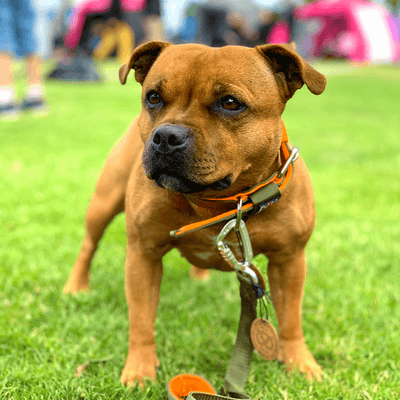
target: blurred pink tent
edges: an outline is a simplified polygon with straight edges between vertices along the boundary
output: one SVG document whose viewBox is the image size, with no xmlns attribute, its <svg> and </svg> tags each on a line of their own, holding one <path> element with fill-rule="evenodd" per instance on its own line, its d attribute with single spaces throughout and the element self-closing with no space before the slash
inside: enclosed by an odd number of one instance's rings
<svg viewBox="0 0 400 400">
<path fill-rule="evenodd" d="M 393 61 L 399 58 L 400 52 L 399 35 L 396 24 L 387 11 L 381 6 L 372 2 L 363 0 L 320 0 L 294 9 L 294 16 L 297 21 L 304 22 L 316 21 L 317 25 L 312 31 L 307 33 L 308 37 L 308 47 L 306 57 L 323 57 L 329 55 L 337 57 L 343 57 L 355 62 L 362 62 L 366 61 L 379 62 Z M 278 22 L 273 28 L 268 38 L 268 43 L 284 43 L 289 36 L 288 26 Z"/>
<path fill-rule="evenodd" d="M 111 8 L 115 2 L 115 0 L 85 0 L 79 2 L 77 6 L 74 9 L 70 19 L 70 25 L 64 41 L 65 46 L 70 49 L 76 48 L 79 43 L 83 30 L 85 22 L 89 16 L 94 16 L 106 14 Z M 128 13 L 141 11 L 145 8 L 146 0 L 118 0 L 122 11 Z"/>
</svg>

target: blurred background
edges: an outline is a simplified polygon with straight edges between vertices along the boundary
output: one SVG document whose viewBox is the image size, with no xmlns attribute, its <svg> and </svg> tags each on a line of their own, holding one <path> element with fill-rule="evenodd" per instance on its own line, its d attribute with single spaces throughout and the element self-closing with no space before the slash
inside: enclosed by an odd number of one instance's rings
<svg viewBox="0 0 400 400">
<path fill-rule="evenodd" d="M 364 66 L 380 63 L 398 64 L 400 59 L 400 0 L 321 0 L 315 1 L 293 0 L 3 0 L 0 4 L 0 119 L 18 119 L 22 111 L 35 111 L 42 114 L 49 113 L 42 81 L 48 79 L 67 81 L 84 81 L 99 82 L 104 79 L 98 68 L 99 62 L 112 58 L 117 59 L 120 64 L 124 64 L 135 47 L 148 40 L 166 40 L 175 43 L 197 42 L 212 46 L 236 45 L 253 46 L 265 43 L 286 43 L 294 41 L 301 56 L 309 60 L 322 59 L 343 59 L 356 66 Z M 27 86 L 25 96 L 21 104 L 16 101 L 14 69 L 21 60 L 25 62 Z M 54 64 L 44 63 L 50 59 Z"/>
<path fill-rule="evenodd" d="M 325 58 L 344 59 L 356 65 L 368 65 L 372 63 L 398 63 L 400 58 L 400 0 L 325 0 L 313 1 L 289 0 L 31 0 L 37 16 L 35 32 L 38 42 L 39 55 L 44 59 L 53 58 L 59 64 L 46 76 L 51 79 L 89 81 L 102 80 L 101 76 L 92 60 L 102 60 L 114 56 L 123 64 L 135 47 L 148 40 L 166 40 L 175 43 L 197 42 L 212 46 L 235 45 L 253 46 L 265 43 L 283 43 L 294 41 L 300 54 L 307 59 Z"/>
</svg>

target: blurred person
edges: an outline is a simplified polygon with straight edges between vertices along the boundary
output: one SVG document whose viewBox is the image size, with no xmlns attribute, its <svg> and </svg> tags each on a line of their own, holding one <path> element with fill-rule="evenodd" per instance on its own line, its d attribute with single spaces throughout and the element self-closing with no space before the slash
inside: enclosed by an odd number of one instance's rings
<svg viewBox="0 0 400 400">
<path fill-rule="evenodd" d="M 257 31 L 260 33 L 258 41 L 261 43 L 269 42 L 270 43 L 286 43 L 296 40 L 300 27 L 294 16 L 296 8 L 302 5 L 306 2 L 310 3 L 312 1 L 298 0 L 253 0 L 257 5 L 261 7 L 264 11 L 259 14 Z"/>
<path fill-rule="evenodd" d="M 253 0 L 208 0 L 207 2 L 210 6 L 221 7 L 225 8 L 229 12 L 238 15 L 242 16 L 241 26 L 245 33 L 245 37 L 250 37 L 254 34 L 253 30 L 257 23 L 259 13 L 263 8 Z"/>
<path fill-rule="evenodd" d="M 226 8 L 221 6 L 216 6 L 208 2 L 203 5 L 199 6 L 196 13 L 199 28 L 195 40 L 195 42 L 214 47 L 220 47 L 226 45 L 226 34 L 229 28 L 227 21 L 228 12 Z"/>
<path fill-rule="evenodd" d="M 18 119 L 21 115 L 21 111 L 29 111 L 38 115 L 46 115 L 48 112 L 48 106 L 44 96 L 44 89 L 42 81 L 42 60 L 38 53 L 38 43 L 34 33 L 36 19 L 36 15 L 31 0 L 0 0 L 0 120 L 9 120 Z M 17 101 L 13 72 L 15 58 L 24 58 L 25 60 L 28 82 L 24 98 L 21 104 Z"/>
<path fill-rule="evenodd" d="M 169 38 L 175 37 L 179 40 L 179 35 L 183 28 L 185 24 L 185 19 L 187 16 L 187 10 L 193 5 L 202 3 L 205 0 L 163 0 L 161 4 L 162 8 L 163 22 L 165 33 Z"/>
<path fill-rule="evenodd" d="M 161 0 L 147 0 L 145 8 L 143 11 L 144 19 L 145 41 L 160 40 L 164 40 L 164 32 L 163 25 L 161 17 Z"/>
<path fill-rule="evenodd" d="M 48 59 L 53 56 L 54 44 L 54 37 L 58 27 L 55 26 L 56 19 L 57 15 L 65 0 L 31 0 L 36 15 L 34 27 L 35 37 L 37 41 L 37 53 L 43 60 Z"/>
<path fill-rule="evenodd" d="M 187 43 L 192 42 L 195 40 L 198 30 L 198 26 L 197 13 L 198 3 L 193 3 L 188 5 L 187 9 L 185 13 L 185 18 L 183 21 L 181 26 L 176 34 L 170 38 L 170 41 L 175 44 Z"/>
<path fill-rule="evenodd" d="M 119 12 L 104 23 L 99 23 L 93 27 L 92 32 L 95 36 L 100 37 L 100 40 L 93 52 L 93 56 L 98 60 L 103 60 L 115 50 L 117 51 L 117 57 L 121 65 L 126 63 L 135 45 L 135 33 L 126 21 L 126 13 L 121 6 L 122 4 L 127 5 L 132 4 L 132 9 L 135 4 L 140 4 L 137 9 L 143 8 L 143 10 L 138 12 L 141 16 L 144 34 L 142 42 L 154 40 L 164 40 L 163 26 L 161 20 L 161 15 L 160 0 L 126 0 L 122 2 L 116 1 L 121 5 L 114 10 Z"/>
<path fill-rule="evenodd" d="M 256 17 L 260 9 L 252 0 L 207 0 L 197 7 L 197 17 L 199 26 L 199 30 L 195 41 L 215 47 L 223 46 L 228 44 L 232 45 L 253 46 L 258 36 L 255 26 Z"/>
<path fill-rule="evenodd" d="M 91 29 L 94 36 L 99 38 L 99 42 L 93 52 L 93 57 L 98 60 L 101 61 L 111 55 L 114 50 L 116 50 L 116 54 L 120 64 L 123 65 L 128 61 L 129 57 L 133 50 L 135 41 L 134 33 L 130 27 L 125 21 L 115 18 L 111 18 L 104 23 L 100 22 Z"/>
<path fill-rule="evenodd" d="M 169 37 L 177 37 L 184 26 L 187 10 L 193 5 L 199 6 L 196 8 L 207 7 L 211 13 L 211 9 L 222 11 L 227 15 L 232 13 L 232 16 L 236 15 L 240 15 L 244 17 L 244 21 L 240 22 L 241 27 L 245 30 L 247 36 L 253 37 L 254 31 L 249 36 L 248 33 L 254 30 L 257 23 L 258 13 L 267 6 L 261 2 L 267 2 L 271 0 L 164 0 L 162 1 L 164 29 Z M 228 42 L 235 41 L 237 38 L 235 33 L 229 32 L 227 37 Z M 225 19 L 224 21 L 219 21 L 222 27 L 230 29 Z M 197 37 L 195 41 L 200 42 L 202 41 Z M 237 21 L 232 21 L 235 27 Z M 203 29 L 199 25 L 198 29 Z"/>
<path fill-rule="evenodd" d="M 51 37 L 52 35 L 52 58 L 58 62 L 65 57 L 66 51 L 64 44 L 64 38 L 68 30 L 69 25 L 69 21 L 73 10 L 73 0 L 61 0 L 61 4 L 52 22 Z"/>
<path fill-rule="evenodd" d="M 146 4 L 146 0 L 81 0 L 74 7 L 70 18 L 68 30 L 65 36 L 64 43 L 67 49 L 72 50 L 76 50 L 79 46 L 88 53 L 91 54 L 97 45 L 99 40 L 97 40 L 104 28 L 115 27 L 117 22 L 124 23 L 127 15 L 133 13 L 138 13 L 143 10 Z"/>
<path fill-rule="evenodd" d="M 270 43 L 288 43 L 293 41 L 295 35 L 296 27 L 296 21 L 294 17 L 294 13 L 296 8 L 296 4 L 299 4 L 299 1 L 289 0 L 283 0 L 276 4 L 274 8 L 276 23 L 272 26 L 266 27 L 265 32 L 268 28 L 270 31 L 266 37 L 266 41 Z"/>
<path fill-rule="evenodd" d="M 227 44 L 232 45 L 238 45 L 252 47 L 256 44 L 257 39 L 259 35 L 257 31 L 250 25 L 243 14 L 234 10 L 227 15 L 227 23 L 230 29 L 225 36 L 225 40 Z"/>
<path fill-rule="evenodd" d="M 283 10 L 280 15 L 280 18 L 284 21 L 285 21 L 288 26 L 289 30 L 289 42 L 292 41 L 292 38 L 294 30 L 295 21 L 294 16 L 294 12 L 296 7 L 296 3 L 294 1 L 290 0 L 287 0 L 283 1 Z"/>
<path fill-rule="evenodd" d="M 276 16 L 272 11 L 266 10 L 262 10 L 259 15 L 258 24 L 256 30 L 258 33 L 257 43 L 259 44 L 263 44 L 267 43 L 267 39 L 270 33 L 270 32 L 276 21 Z"/>
<path fill-rule="evenodd" d="M 56 68 L 50 72 L 47 78 L 65 81 L 92 82 L 101 82 L 103 79 L 93 59 L 103 60 L 116 49 L 120 63 L 124 63 L 127 58 L 133 50 L 134 44 L 134 33 L 128 21 L 130 15 L 139 14 L 144 8 L 147 0 L 80 0 L 72 10 L 64 40 L 65 51 Z"/>
</svg>

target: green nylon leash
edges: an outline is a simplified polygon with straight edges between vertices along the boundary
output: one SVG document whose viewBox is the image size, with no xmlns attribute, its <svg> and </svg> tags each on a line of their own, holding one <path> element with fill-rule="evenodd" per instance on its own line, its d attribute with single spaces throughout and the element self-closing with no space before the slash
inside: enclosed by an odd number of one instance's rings
<svg viewBox="0 0 400 400">
<path fill-rule="evenodd" d="M 223 394 L 219 395 L 199 392 L 194 391 L 189 393 L 186 397 L 179 397 L 173 394 L 168 389 L 168 400 L 174 400 L 178 399 L 193 400 L 230 400 L 234 399 L 251 400 L 249 396 L 244 393 L 244 389 L 250 367 L 253 351 L 253 346 L 250 337 L 250 330 L 253 320 L 256 319 L 256 312 L 257 298 L 252 285 L 237 274 L 240 284 L 241 310 L 237 336 L 233 351 L 224 380 L 224 384 L 222 390 Z"/>
<path fill-rule="evenodd" d="M 257 297 L 251 283 L 244 280 L 241 275 L 237 274 L 240 284 L 241 310 L 237 336 L 235 344 L 231 358 L 229 362 L 227 371 L 224 382 L 224 389 L 232 398 L 247 399 L 251 399 L 243 392 L 249 372 L 253 351 L 253 345 L 250 336 L 250 330 L 252 322 L 256 319 L 257 315 Z"/>
</svg>

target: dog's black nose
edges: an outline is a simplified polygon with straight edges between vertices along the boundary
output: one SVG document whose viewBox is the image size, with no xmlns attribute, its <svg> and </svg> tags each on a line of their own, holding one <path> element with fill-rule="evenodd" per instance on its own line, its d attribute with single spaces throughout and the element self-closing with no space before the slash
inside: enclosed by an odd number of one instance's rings
<svg viewBox="0 0 400 400">
<path fill-rule="evenodd" d="M 158 127 L 154 132 L 152 137 L 150 141 L 152 148 L 156 151 L 165 154 L 171 153 L 176 150 L 183 150 L 187 144 L 189 136 L 188 129 L 178 125 L 165 124 Z"/>
</svg>

